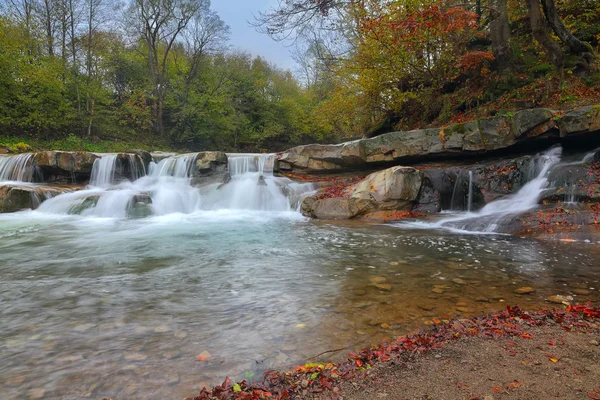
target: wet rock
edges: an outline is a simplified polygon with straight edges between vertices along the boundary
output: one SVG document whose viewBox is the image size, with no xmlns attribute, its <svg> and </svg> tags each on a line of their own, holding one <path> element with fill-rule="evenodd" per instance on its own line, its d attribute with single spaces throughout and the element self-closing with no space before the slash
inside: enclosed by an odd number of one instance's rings
<svg viewBox="0 0 600 400">
<path fill-rule="evenodd" d="M 384 323 L 380 325 L 381 328 L 386 330 L 389 329 L 390 329 L 390 325 L 385 323 Z"/>
<path fill-rule="evenodd" d="M 432 290 L 432 292 L 439 294 L 440 294 L 444 293 L 444 289 L 438 287 L 434 287 Z"/>
<path fill-rule="evenodd" d="M 124 391 L 125 394 L 130 396 L 134 394 L 138 391 L 138 387 L 135 385 L 130 385 L 126 387 Z"/>
<path fill-rule="evenodd" d="M 289 358 L 285 353 L 278 353 L 278 354 L 275 358 L 276 362 L 280 364 L 284 364 L 288 362 Z"/>
<path fill-rule="evenodd" d="M 28 392 L 28 396 L 30 400 L 34 400 L 43 399 L 45 395 L 45 389 L 41 388 L 33 388 L 35 389 L 30 389 Z"/>
<path fill-rule="evenodd" d="M 468 313 L 471 311 L 466 307 L 456 307 L 456 310 L 462 313 Z"/>
<path fill-rule="evenodd" d="M 458 307 L 466 307 L 469 305 L 465 302 L 457 302 L 456 305 Z"/>
<path fill-rule="evenodd" d="M 556 304 L 571 304 L 569 303 L 573 300 L 573 296 L 557 295 L 553 295 L 555 296 L 551 296 L 546 299 L 547 301 Z"/>
<path fill-rule="evenodd" d="M 224 186 L 230 182 L 232 178 L 229 172 L 226 172 L 223 178 L 222 182 L 217 188 L 217 190 L 219 190 Z"/>
<path fill-rule="evenodd" d="M 172 329 L 166 325 L 160 325 L 156 327 L 155 326 L 154 331 L 156 333 L 165 333 L 170 331 Z"/>
<path fill-rule="evenodd" d="M 82 201 L 78 204 L 74 206 L 69 210 L 69 214 L 76 215 L 78 215 L 84 212 L 85 210 L 93 208 L 96 206 L 101 196 L 93 195 L 92 196 L 88 196 Z"/>
<path fill-rule="evenodd" d="M 25 184 L 17 184 L 15 185 L 6 185 L 0 186 L 0 213 L 5 213 L 14 212 L 26 209 L 36 209 L 45 200 L 63 193 L 73 191 L 69 188 L 40 186 L 29 186 Z"/>
<path fill-rule="evenodd" d="M 163 353 L 163 357 L 166 359 L 173 359 L 177 358 L 181 356 L 182 352 L 178 350 L 173 350 L 175 351 L 170 351 Z"/>
<path fill-rule="evenodd" d="M 286 344 L 286 345 L 282 347 L 282 351 L 291 352 L 295 352 L 297 350 L 297 346 L 294 344 L 289 343 L 291 344 Z"/>
<path fill-rule="evenodd" d="M 24 381 L 25 376 L 11 376 L 13 377 L 8 377 L 5 382 L 7 386 L 17 386 L 21 385 Z"/>
<path fill-rule="evenodd" d="M 369 277 L 369 282 L 373 283 L 374 284 L 379 284 L 387 281 L 387 278 L 379 276 Z"/>
<path fill-rule="evenodd" d="M 384 291 L 390 291 L 392 290 L 392 286 L 389 284 L 375 284 L 371 285 L 378 289 Z"/>
<path fill-rule="evenodd" d="M 71 356 L 66 356 L 57 358 L 54 362 L 58 365 L 64 365 L 82 361 L 85 359 L 82 355 L 69 355 Z"/>
<path fill-rule="evenodd" d="M 535 292 L 535 288 L 529 287 L 522 287 L 515 289 L 513 292 L 517 294 L 529 294 Z"/>
<path fill-rule="evenodd" d="M 486 297 L 477 297 L 475 300 L 478 302 L 490 302 L 490 298 Z"/>
<path fill-rule="evenodd" d="M 353 295 L 357 296 L 361 296 L 366 295 L 367 291 L 363 289 L 357 289 L 352 291 Z"/>
<path fill-rule="evenodd" d="M 578 289 L 573 289 L 573 293 L 580 295 L 587 295 L 591 294 L 591 291 L 587 289 L 583 289 L 577 288 Z"/>
<path fill-rule="evenodd" d="M 200 152 L 196 158 L 195 164 L 196 168 L 194 172 L 194 176 L 205 176 L 219 174 L 219 173 L 224 175 L 226 171 L 228 162 L 227 155 L 223 152 L 213 152 L 209 151 L 207 152 Z"/>
<path fill-rule="evenodd" d="M 86 152 L 46 151 L 35 153 L 33 162 L 36 169 L 40 172 L 44 182 L 65 182 L 74 183 L 89 178 L 95 160 L 101 157 L 93 153 Z"/>
<path fill-rule="evenodd" d="M 466 285 L 467 283 L 467 282 L 460 278 L 453 278 L 452 281 L 453 282 L 459 285 Z"/>
<path fill-rule="evenodd" d="M 172 386 L 178 384 L 180 381 L 180 375 L 178 374 L 170 374 L 166 376 L 167 384 L 168 386 Z"/>
<path fill-rule="evenodd" d="M 260 175 L 257 184 L 259 186 L 268 186 L 265 180 L 264 176 Z"/>
<path fill-rule="evenodd" d="M 435 308 L 434 306 L 430 304 L 419 303 L 417 304 L 418 308 L 419 308 L 425 311 L 431 311 Z"/>
<path fill-rule="evenodd" d="M 375 304 L 374 302 L 370 301 L 362 301 L 355 303 L 352 308 L 356 308 L 360 309 L 369 307 Z"/>
<path fill-rule="evenodd" d="M 303 215 L 314 218 L 321 219 L 340 220 L 351 219 L 369 210 L 371 206 L 369 201 L 353 199 L 354 198 L 335 198 L 317 199 L 313 196 L 309 196 L 303 200 L 301 207 Z"/>
<path fill-rule="evenodd" d="M 75 326 L 73 329 L 74 331 L 83 333 L 88 331 L 96 326 L 95 324 L 87 323 L 88 324 L 83 324 Z"/>
<path fill-rule="evenodd" d="M 128 361 L 134 361 L 132 362 L 145 360 L 149 357 L 145 354 L 136 352 L 128 352 L 124 353 L 124 359 Z"/>
</svg>

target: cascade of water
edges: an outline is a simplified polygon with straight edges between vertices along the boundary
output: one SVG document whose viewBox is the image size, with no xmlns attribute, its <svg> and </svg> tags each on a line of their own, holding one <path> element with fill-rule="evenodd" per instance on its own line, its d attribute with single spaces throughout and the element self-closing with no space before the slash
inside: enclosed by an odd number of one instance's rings
<svg viewBox="0 0 600 400">
<path fill-rule="evenodd" d="M 28 154 L 23 154 L 8 156 L 0 155 L 0 182 L 5 181 L 11 181 L 30 182 L 32 181 L 34 169 L 33 164 L 33 154 L 27 153 Z"/>
<path fill-rule="evenodd" d="M 277 177 L 273 176 L 274 154 L 228 154 L 228 166 L 231 179 L 227 182 L 218 186 L 217 190 L 212 190 L 206 194 L 204 207 L 214 210 L 221 209 L 234 209 L 272 211 L 290 211 L 295 210 L 304 193 L 312 190 L 312 185 L 298 184 L 286 178 Z"/>
<path fill-rule="evenodd" d="M 117 154 L 103 154 L 102 157 L 95 160 L 92 169 L 90 181 L 90 186 L 107 188 L 114 183 L 115 177 L 116 168 Z"/>
<path fill-rule="evenodd" d="M 537 170 L 537 175 L 516 193 L 492 202 L 488 204 L 479 211 L 475 213 L 469 212 L 456 216 L 443 219 L 433 224 L 426 224 L 430 227 L 436 227 L 456 229 L 479 232 L 495 232 L 501 223 L 506 219 L 525 212 L 537 206 L 540 197 L 548 185 L 548 174 L 551 168 L 559 163 L 563 148 L 555 147 L 546 152 L 535 157 L 535 159 L 532 163 L 532 170 Z"/>
<path fill-rule="evenodd" d="M 456 203 L 457 189 L 460 190 L 460 187 L 462 170 L 459 170 L 459 172 L 456 177 L 455 183 L 452 194 L 451 201 L 450 210 L 455 212 L 456 208 Z"/>
<path fill-rule="evenodd" d="M 470 169 L 468 174 L 469 176 L 468 192 L 467 207 L 467 211 L 471 213 L 472 208 L 473 198 L 473 173 Z"/>
<path fill-rule="evenodd" d="M 132 179 L 132 181 L 134 181 L 146 175 L 146 172 L 145 167 L 143 162 L 139 163 L 138 162 L 139 157 L 137 154 L 133 154 L 129 153 L 128 156 L 130 167 Z M 141 169 L 140 170 L 139 165 L 141 165 Z"/>
<path fill-rule="evenodd" d="M 229 172 L 232 177 L 248 173 L 257 172 L 261 175 L 266 175 L 273 176 L 274 154 L 228 154 L 228 164 Z"/>
<path fill-rule="evenodd" d="M 175 155 L 161 160 L 158 164 L 152 165 L 150 175 L 154 177 L 162 177 L 169 176 L 177 178 L 188 178 L 192 175 L 193 167 L 199 153 L 189 153 L 187 154 Z"/>
<path fill-rule="evenodd" d="M 171 156 L 156 163 L 150 163 L 148 174 L 132 182 L 123 182 L 110 186 L 111 179 L 105 179 L 107 186 L 92 185 L 86 190 L 60 195 L 41 204 L 39 211 L 60 214 L 79 214 L 88 216 L 122 218 L 133 216 L 162 215 L 177 213 L 189 214 L 194 212 L 223 210 L 294 211 L 298 209 L 302 199 L 313 189 L 313 185 L 296 183 L 286 178 L 273 176 L 274 155 L 257 154 L 230 154 L 228 158 L 231 178 L 224 183 L 219 182 L 205 185 L 199 188 L 193 186 L 190 178 L 197 158 L 197 153 Z M 101 181 L 95 175 L 110 176 L 109 172 L 99 172 L 110 170 L 109 163 L 106 159 L 102 166 L 94 164 L 95 182 Z"/>
</svg>

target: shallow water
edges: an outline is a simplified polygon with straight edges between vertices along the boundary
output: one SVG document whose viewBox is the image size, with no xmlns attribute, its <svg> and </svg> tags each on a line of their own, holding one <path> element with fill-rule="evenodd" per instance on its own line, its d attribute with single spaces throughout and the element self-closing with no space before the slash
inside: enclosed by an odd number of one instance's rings
<svg viewBox="0 0 600 400">
<path fill-rule="evenodd" d="M 550 307 L 545 298 L 551 295 L 573 295 L 576 302 L 600 301 L 600 245 L 549 243 L 506 236 L 456 234 L 440 231 L 353 223 L 337 224 L 309 221 L 292 212 L 208 211 L 137 219 L 96 218 L 28 212 L 0 215 L 0 391 L 3 399 L 23 399 L 43 393 L 43 399 L 103 398 L 154 398 L 175 399 L 194 395 L 201 386 L 221 382 L 227 375 L 235 379 L 258 378 L 268 368 L 290 368 L 330 349 L 349 349 L 326 354 L 322 359 L 340 359 L 346 352 L 422 328 L 436 318 L 485 313 L 517 304 L 528 309 Z M 525 296 L 512 293 L 514 288 L 531 285 L 537 292 Z M 207 361 L 196 361 L 196 356 L 206 350 L 213 356 Z"/>
</svg>

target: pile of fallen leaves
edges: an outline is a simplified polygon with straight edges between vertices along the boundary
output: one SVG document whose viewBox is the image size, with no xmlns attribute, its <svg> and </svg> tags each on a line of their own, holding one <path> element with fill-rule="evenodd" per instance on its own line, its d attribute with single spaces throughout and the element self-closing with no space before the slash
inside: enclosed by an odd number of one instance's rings
<svg viewBox="0 0 600 400">
<path fill-rule="evenodd" d="M 506 336 L 520 336 L 524 338 L 532 338 L 527 332 L 528 328 L 553 324 L 558 324 L 566 330 L 590 328 L 590 323 L 600 322 L 600 309 L 588 304 L 584 305 L 569 306 L 565 309 L 547 311 L 527 312 L 517 307 L 507 307 L 506 311 L 486 316 L 456 319 L 434 325 L 431 331 L 402 337 L 388 343 L 357 353 L 350 353 L 347 361 L 341 363 L 307 364 L 285 373 L 273 371 L 267 372 L 262 382 L 249 383 L 245 381 L 233 384 L 228 377 L 224 383 L 211 389 L 203 388 L 200 393 L 194 400 L 206 400 L 247 399 L 251 400 L 274 399 L 290 399 L 296 396 L 329 391 L 330 398 L 335 398 L 338 386 L 343 381 L 364 377 L 369 369 L 377 363 L 407 361 L 417 354 L 422 354 L 439 347 L 450 341 L 461 338 L 475 336 L 496 338 Z"/>
</svg>

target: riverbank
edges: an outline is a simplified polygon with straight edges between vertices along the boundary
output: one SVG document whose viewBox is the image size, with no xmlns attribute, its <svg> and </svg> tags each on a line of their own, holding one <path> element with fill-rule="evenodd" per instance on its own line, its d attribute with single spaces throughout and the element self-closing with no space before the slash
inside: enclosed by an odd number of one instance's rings
<svg viewBox="0 0 600 400">
<path fill-rule="evenodd" d="M 324 362 L 300 366 L 288 373 L 269 372 L 262 383 L 233 383 L 227 379 L 223 384 L 209 390 L 204 388 L 194 400 L 223 399 L 361 399 L 369 398 L 404 399 L 479 399 L 490 400 L 508 397 L 515 399 L 600 399 L 600 393 L 600 308 L 578 305 L 550 311 L 528 312 L 511 306 L 505 311 L 481 317 L 461 318 L 435 324 L 430 331 L 397 338 L 392 342 L 349 355 L 348 361 L 341 363 Z"/>
</svg>

